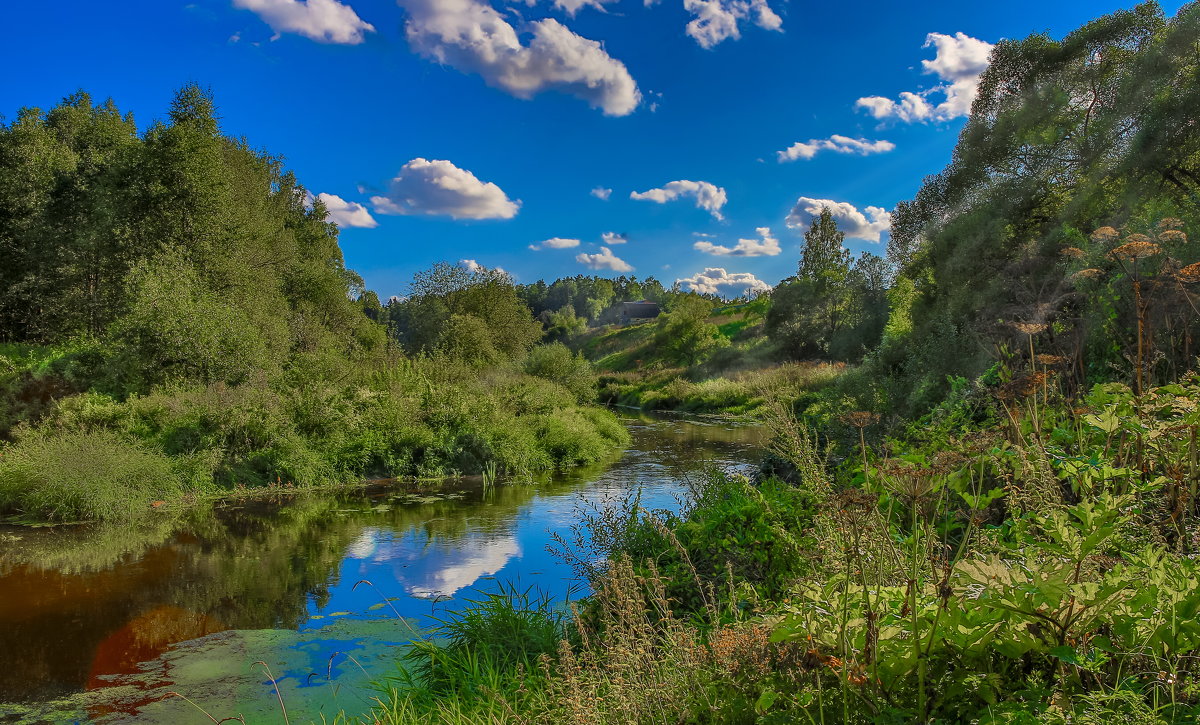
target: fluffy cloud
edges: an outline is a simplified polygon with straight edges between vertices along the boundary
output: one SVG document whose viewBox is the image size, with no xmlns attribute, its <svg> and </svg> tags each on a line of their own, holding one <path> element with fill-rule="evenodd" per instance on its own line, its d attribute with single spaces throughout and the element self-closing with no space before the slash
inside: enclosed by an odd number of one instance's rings
<svg viewBox="0 0 1200 725">
<path fill-rule="evenodd" d="M 529 23 L 526 29 L 532 37 L 524 46 L 515 28 L 490 6 L 477 0 L 398 0 L 407 11 L 406 35 L 412 47 L 420 54 L 462 71 L 480 74 L 487 84 L 526 100 L 549 89 L 581 98 L 607 115 L 622 116 L 631 113 L 640 104 L 641 94 L 623 63 L 609 56 L 598 42 L 579 36 L 551 17 Z"/>
<path fill-rule="evenodd" d="M 604 5 L 617 2 L 619 0 L 554 0 L 553 4 L 555 8 L 567 14 L 573 18 L 579 10 L 589 6 L 601 11 L 605 11 Z"/>
<path fill-rule="evenodd" d="M 315 197 L 323 202 L 328 212 L 328 220 L 333 222 L 342 228 L 375 228 L 378 224 L 364 205 L 353 202 L 349 202 L 336 195 L 325 193 L 320 193 Z"/>
<path fill-rule="evenodd" d="M 782 30 L 782 19 L 769 6 L 765 0 L 684 0 L 684 9 L 693 15 L 693 19 L 687 24 L 685 32 L 702 47 L 708 49 L 730 38 L 740 39 L 740 22 L 750 19 L 760 27 L 770 30 Z"/>
<path fill-rule="evenodd" d="M 891 213 L 885 209 L 873 206 L 864 207 L 865 214 L 850 203 L 804 197 L 800 197 L 785 220 L 790 228 L 807 228 L 814 217 L 819 216 L 823 207 L 829 209 L 839 228 L 847 237 L 879 242 L 881 233 L 890 229 L 891 223 Z"/>
<path fill-rule="evenodd" d="M 987 67 L 993 45 L 960 32 L 953 36 L 930 32 L 923 47 L 935 46 L 937 52 L 934 60 L 922 60 L 925 73 L 936 75 L 944 83 L 923 93 L 901 92 L 898 101 L 880 96 L 871 96 L 858 99 L 856 106 L 864 109 L 876 119 L 895 118 L 908 123 L 917 122 L 945 121 L 969 115 L 971 106 L 977 94 L 980 77 Z M 927 99 L 933 93 L 943 94 L 943 100 L 935 105 Z"/>
<path fill-rule="evenodd" d="M 581 243 L 579 239 L 565 238 L 554 237 L 528 246 L 531 250 L 552 249 L 564 249 L 578 247 Z"/>
<path fill-rule="evenodd" d="M 473 259 L 462 259 L 457 262 L 459 267 L 466 270 L 471 273 L 486 273 L 491 272 L 497 275 L 502 275 L 511 279 L 512 275 L 502 268 L 498 267 L 493 268 L 489 268 L 479 263 Z"/>
<path fill-rule="evenodd" d="M 616 245 L 628 243 L 627 235 L 623 233 L 609 232 L 604 232 L 602 235 L 602 243 L 606 245 Z"/>
<path fill-rule="evenodd" d="M 469 171 L 457 167 L 449 161 L 415 158 L 404 165 L 397 176 L 392 180 L 386 195 L 370 197 L 378 213 L 404 215 L 445 215 L 457 219 L 508 219 L 516 215 L 521 202 L 510 200 L 502 189 L 494 183 L 482 182 Z"/>
<path fill-rule="evenodd" d="M 760 227 L 756 229 L 760 239 L 739 239 L 737 244 L 732 247 L 718 245 L 705 241 L 696 241 L 693 246 L 696 250 L 713 255 L 722 256 L 756 257 L 761 256 L 774 256 L 780 254 L 781 250 L 778 240 L 772 236 L 770 227 Z"/>
<path fill-rule="evenodd" d="M 591 254 L 581 253 L 576 256 L 576 261 L 594 270 L 609 270 L 619 272 L 628 272 L 633 271 L 633 267 L 623 260 L 615 256 L 608 247 L 601 247 L 601 252 L 597 254 Z"/>
<path fill-rule="evenodd" d="M 704 181 L 677 180 L 671 182 L 660 188 L 656 188 L 643 192 L 631 192 L 630 198 L 636 200 L 647 200 L 656 202 L 660 204 L 687 196 L 695 198 L 697 207 L 709 211 L 712 216 L 719 220 L 724 219 L 719 210 L 725 205 L 727 198 L 725 189 Z"/>
<path fill-rule="evenodd" d="M 257 14 L 277 33 L 295 33 L 322 43 L 358 44 L 364 41 L 364 33 L 375 31 L 374 27 L 361 19 L 351 7 L 334 0 L 232 0 L 235 7 L 249 10 Z"/>
<path fill-rule="evenodd" d="M 723 297 L 762 293 L 770 290 L 771 286 L 758 279 L 751 272 L 731 273 L 722 268 L 707 268 L 703 271 L 690 278 L 682 278 L 675 281 L 692 291 L 704 294 L 715 294 Z"/>
<path fill-rule="evenodd" d="M 828 150 L 843 154 L 854 154 L 864 156 L 872 154 L 889 152 L 895 149 L 895 144 L 885 140 L 870 141 L 862 138 L 857 139 L 835 134 L 826 139 L 810 139 L 807 143 L 797 142 L 787 149 L 777 153 L 779 163 L 801 159 L 810 159 L 823 150 Z"/>
<path fill-rule="evenodd" d="M 614 189 L 601 187 L 595 187 L 590 192 L 591 195 L 602 200 L 608 200 Z"/>
</svg>

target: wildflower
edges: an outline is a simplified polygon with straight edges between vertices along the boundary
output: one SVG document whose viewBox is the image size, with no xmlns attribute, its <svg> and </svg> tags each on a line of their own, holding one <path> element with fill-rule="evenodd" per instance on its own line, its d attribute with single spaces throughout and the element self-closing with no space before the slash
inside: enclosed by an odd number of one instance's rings
<svg viewBox="0 0 1200 725">
<path fill-rule="evenodd" d="M 1191 283 L 1200 282 L 1200 262 L 1185 266 L 1176 273 L 1177 279 L 1182 282 Z"/>
<path fill-rule="evenodd" d="M 1145 235 L 1136 234 L 1127 237 L 1127 242 L 1109 252 L 1111 258 L 1122 261 L 1134 261 L 1156 255 L 1161 252 L 1161 247 L 1149 241 Z"/>
<path fill-rule="evenodd" d="M 1043 386 L 1049 376 L 1044 372 L 1039 371 L 1016 377 L 1003 385 L 997 390 L 996 397 L 1002 400 L 1022 399 L 1034 394 Z"/>
<path fill-rule="evenodd" d="M 879 414 L 874 413 L 867 411 L 854 411 L 840 415 L 840 420 L 846 424 L 860 429 L 865 428 L 877 422 L 880 418 Z"/>
<path fill-rule="evenodd" d="M 1172 231 L 1181 229 L 1184 223 L 1180 219 L 1172 217 L 1168 217 L 1158 221 L 1157 228 L 1161 231 Z"/>
<path fill-rule="evenodd" d="M 1183 231 L 1177 230 L 1166 230 L 1158 234 L 1158 241 L 1169 244 L 1186 244 L 1188 239 L 1187 236 Z"/>
<path fill-rule="evenodd" d="M 1092 232 L 1091 237 L 1092 241 L 1100 243 L 1108 243 L 1118 238 L 1119 234 L 1117 230 L 1110 226 L 1105 226 L 1099 228 Z"/>
<path fill-rule="evenodd" d="M 1010 325 L 1019 332 L 1023 334 L 1030 335 L 1038 334 L 1048 329 L 1048 325 L 1044 323 L 1026 322 L 1014 322 Z"/>
<path fill-rule="evenodd" d="M 1081 279 L 1091 279 L 1103 276 L 1104 272 L 1103 270 L 1095 268 L 1089 268 L 1078 271 L 1071 275 L 1070 279 L 1073 281 Z"/>
<path fill-rule="evenodd" d="M 1067 247 L 1059 251 L 1061 256 L 1073 259 L 1079 259 L 1085 256 L 1085 252 L 1081 249 L 1077 247 Z"/>
<path fill-rule="evenodd" d="M 1064 363 L 1068 359 L 1062 356 L 1047 354 L 1038 354 L 1035 359 L 1040 364 L 1046 366 L 1055 366 Z"/>
</svg>

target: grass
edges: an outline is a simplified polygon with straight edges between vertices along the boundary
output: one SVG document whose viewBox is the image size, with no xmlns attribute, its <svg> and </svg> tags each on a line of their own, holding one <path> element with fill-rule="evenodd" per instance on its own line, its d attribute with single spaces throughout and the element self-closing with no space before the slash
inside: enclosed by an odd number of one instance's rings
<svg viewBox="0 0 1200 725">
<path fill-rule="evenodd" d="M 146 508 L 151 500 L 179 501 L 186 495 L 206 496 L 248 488 L 345 486 L 373 478 L 435 478 L 493 472 L 498 478 L 525 480 L 540 471 L 597 462 L 628 443 L 628 434 L 611 412 L 586 403 L 586 365 L 568 355 L 557 365 L 540 365 L 529 375 L 514 365 L 483 370 L 448 359 L 396 359 L 387 367 L 343 370 L 340 377 L 297 364 L 278 379 L 256 378 L 239 385 L 180 383 L 158 386 L 145 395 L 120 396 L 93 389 L 82 392 L 70 381 L 74 352 L 25 349 L 4 359 L 16 370 L 0 381 L 0 393 L 10 404 L 8 426 L 0 429 L 0 463 L 0 515 L 19 516 L 24 520 L 115 519 Z M 555 378 L 567 374 L 566 385 Z"/>
<path fill-rule="evenodd" d="M 0 509 L 14 512 L 19 520 L 67 522 L 85 520 L 128 521 L 182 495 L 183 489 L 180 477 L 167 456 L 137 441 L 106 431 L 72 432 L 54 436 L 33 435 L 6 449 L 0 460 Z"/>
<path fill-rule="evenodd" d="M 845 365 L 821 363 L 786 363 L 758 369 L 750 369 L 693 381 L 687 378 L 690 371 L 680 368 L 605 374 L 600 376 L 600 399 L 606 402 L 649 410 L 672 410 L 697 413 L 752 417 L 760 417 L 768 398 L 782 396 L 794 402 L 825 389 L 845 371 Z"/>
</svg>

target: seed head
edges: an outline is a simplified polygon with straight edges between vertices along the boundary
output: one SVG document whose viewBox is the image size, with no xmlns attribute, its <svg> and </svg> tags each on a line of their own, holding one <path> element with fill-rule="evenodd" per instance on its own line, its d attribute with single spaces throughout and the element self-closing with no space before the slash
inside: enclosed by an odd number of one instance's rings
<svg viewBox="0 0 1200 725">
<path fill-rule="evenodd" d="M 1038 334 L 1047 330 L 1049 326 L 1044 323 L 1026 322 L 1014 322 L 1010 325 L 1019 332 L 1023 334 L 1030 335 Z"/>
<path fill-rule="evenodd" d="M 1064 363 L 1068 359 L 1062 356 L 1047 354 L 1038 354 L 1035 358 L 1036 362 L 1045 366 L 1055 366 Z"/>
<path fill-rule="evenodd" d="M 1126 243 L 1112 250 L 1109 254 L 1111 258 L 1123 261 L 1134 261 L 1159 254 L 1162 250 L 1158 245 L 1151 242 L 1143 235 L 1131 235 Z M 1135 237 L 1142 238 L 1134 241 Z"/>
<path fill-rule="evenodd" d="M 853 411 L 843 414 L 840 419 L 843 423 L 861 429 L 865 428 L 877 422 L 880 417 L 878 414 L 867 411 Z"/>
<path fill-rule="evenodd" d="M 1091 240 L 1098 243 L 1109 243 L 1115 240 L 1119 237 L 1119 232 L 1114 228 L 1110 226 L 1106 226 L 1096 229 L 1090 236 Z"/>
<path fill-rule="evenodd" d="M 1174 230 L 1178 230 L 1182 228 L 1184 224 L 1182 220 L 1172 217 L 1168 217 L 1159 221 L 1157 225 L 1158 230 L 1163 231 Z"/>
<path fill-rule="evenodd" d="M 1193 283 L 1200 282 L 1200 261 L 1184 267 L 1177 272 L 1176 277 L 1179 281 L 1187 283 Z"/>
<path fill-rule="evenodd" d="M 1188 240 L 1187 236 L 1183 231 L 1170 229 L 1159 232 L 1158 241 L 1168 244 L 1186 244 Z"/>
<path fill-rule="evenodd" d="M 1077 281 L 1083 279 L 1092 279 L 1100 277 L 1104 275 L 1104 271 L 1097 268 L 1089 268 L 1087 269 L 1079 270 L 1070 276 L 1071 281 Z"/>
<path fill-rule="evenodd" d="M 1068 258 L 1075 259 L 1079 259 L 1085 256 L 1085 252 L 1081 249 L 1077 247 L 1067 247 L 1059 251 L 1061 256 Z"/>
</svg>

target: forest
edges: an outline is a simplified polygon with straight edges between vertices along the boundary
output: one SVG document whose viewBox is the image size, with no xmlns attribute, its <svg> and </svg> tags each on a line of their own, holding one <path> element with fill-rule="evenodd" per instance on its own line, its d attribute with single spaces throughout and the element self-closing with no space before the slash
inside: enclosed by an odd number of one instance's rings
<svg viewBox="0 0 1200 725">
<path fill-rule="evenodd" d="M 490 595 L 401 652 L 365 722 L 410 723 L 786 723 L 1194 723 L 1200 716 L 1200 306 L 1200 3 L 1167 17 L 1155 2 L 1100 17 L 1058 40 L 1042 33 L 997 44 L 950 163 L 896 209 L 886 256 L 851 256 L 828 209 L 806 229 L 794 273 L 769 292 L 730 301 L 647 278 L 582 276 L 520 285 L 503 271 L 441 263 L 415 276 L 406 295 L 383 301 L 343 264 L 336 225 L 280 160 L 221 133 L 212 94 L 192 84 L 178 91 L 166 122 L 141 130 L 113 104 L 76 93 L 51 110 L 26 109 L 0 132 L 0 513 L 14 523 L 120 521 L 252 489 L 345 486 L 374 478 L 427 479 L 467 475 L 520 486 L 536 472 L 605 461 L 629 442 L 617 405 L 760 419 L 771 433 L 769 452 L 752 477 L 717 470 L 685 484 L 690 495 L 681 511 L 647 510 L 638 496 L 585 516 L 554 548 L 591 587 L 567 609 L 515 586 Z M 662 308 L 657 319 L 621 323 L 622 303 L 649 300 Z"/>
</svg>

